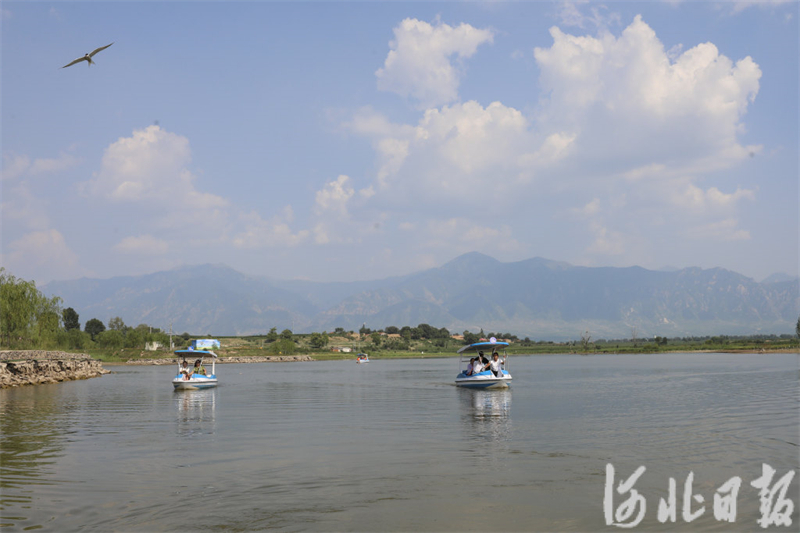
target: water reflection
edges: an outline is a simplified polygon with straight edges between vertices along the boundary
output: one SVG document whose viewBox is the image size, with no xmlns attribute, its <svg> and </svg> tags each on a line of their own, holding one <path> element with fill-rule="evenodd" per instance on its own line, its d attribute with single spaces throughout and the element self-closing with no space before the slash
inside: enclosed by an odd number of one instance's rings
<svg viewBox="0 0 800 533">
<path fill-rule="evenodd" d="M 174 391 L 174 400 L 177 407 L 178 417 L 177 433 L 182 436 L 190 436 L 200 434 L 214 434 L 216 426 L 216 421 L 215 417 L 217 389 L 187 390 Z"/>
<path fill-rule="evenodd" d="M 495 443 L 507 442 L 511 439 L 512 425 L 510 414 L 511 406 L 511 389 L 489 390 L 476 390 L 461 388 L 458 389 L 462 406 L 462 420 L 471 440 L 477 440 Z"/>
<path fill-rule="evenodd" d="M 17 526 L 27 529 L 35 529 L 42 526 L 29 523 L 29 512 L 35 501 L 35 487 L 56 484 L 55 480 L 49 478 L 50 467 L 62 455 L 68 433 L 60 423 L 62 415 L 71 412 L 71 403 L 60 401 L 51 389 L 29 387 L 2 391 L 0 405 L 0 516 L 0 528 Z"/>
</svg>

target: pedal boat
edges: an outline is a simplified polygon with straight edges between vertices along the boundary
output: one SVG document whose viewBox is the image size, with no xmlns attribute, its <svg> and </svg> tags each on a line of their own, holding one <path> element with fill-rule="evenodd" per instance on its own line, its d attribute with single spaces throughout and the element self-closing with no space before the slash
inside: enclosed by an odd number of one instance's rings
<svg viewBox="0 0 800 533">
<path fill-rule="evenodd" d="M 369 363 L 369 359 L 368 354 L 363 353 L 359 353 L 361 354 L 358 354 L 356 362 L 360 364 L 361 363 Z"/>
<path fill-rule="evenodd" d="M 508 358 L 505 349 L 509 344 L 492 338 L 488 341 L 479 342 L 462 347 L 457 353 L 460 355 L 459 362 L 459 368 L 463 368 L 456 378 L 455 382 L 457 386 L 472 388 L 489 389 L 509 388 L 512 377 L 505 368 Z M 476 374 L 467 375 L 467 368 L 471 358 L 477 356 L 479 352 L 483 352 L 487 359 L 491 361 L 492 352 L 497 352 L 502 363 L 501 372 L 497 377 L 490 369 Z"/>
<path fill-rule="evenodd" d="M 215 365 L 217 356 L 213 351 L 185 349 L 183 350 L 176 350 L 174 353 L 179 356 L 178 371 L 172 382 L 175 390 L 193 390 L 210 388 L 217 386 L 218 382 L 215 372 Z M 181 373 L 181 365 L 183 361 L 186 361 L 187 357 L 194 359 L 201 358 L 201 363 L 205 357 L 212 357 L 212 362 L 211 373 L 207 375 L 193 374 L 187 380 L 185 375 Z"/>
</svg>

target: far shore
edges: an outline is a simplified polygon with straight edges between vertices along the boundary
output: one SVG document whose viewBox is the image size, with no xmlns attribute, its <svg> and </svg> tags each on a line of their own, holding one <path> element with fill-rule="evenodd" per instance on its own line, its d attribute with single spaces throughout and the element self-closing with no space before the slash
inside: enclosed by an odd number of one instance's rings
<svg viewBox="0 0 800 533">
<path fill-rule="evenodd" d="M 572 352 L 510 353 L 508 357 L 533 356 L 570 355 L 581 355 L 585 356 L 598 355 L 613 355 L 628 354 L 651 355 L 673 353 L 723 353 L 730 354 L 734 353 L 756 355 L 792 353 L 800 355 L 800 349 L 794 348 L 778 348 L 780 349 L 762 350 L 732 349 L 728 350 L 682 350 L 655 352 L 615 352 L 611 351 L 585 352 L 574 351 Z M 313 354 L 296 354 L 288 356 L 221 356 L 215 361 L 219 364 L 243 364 L 289 362 L 350 361 L 355 361 L 356 355 L 336 356 Z M 450 358 L 459 356 L 455 353 L 388 353 L 369 355 L 371 361 L 388 360 Z M 143 359 L 130 359 L 126 361 L 105 361 L 106 365 L 140 366 L 145 365 L 161 366 L 173 364 L 177 364 L 180 360 L 172 355 L 167 357 Z"/>
</svg>

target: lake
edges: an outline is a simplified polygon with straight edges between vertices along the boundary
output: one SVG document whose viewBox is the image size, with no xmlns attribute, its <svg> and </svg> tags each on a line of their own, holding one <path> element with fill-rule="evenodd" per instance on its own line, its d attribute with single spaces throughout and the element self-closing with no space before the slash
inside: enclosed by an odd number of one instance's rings
<svg viewBox="0 0 800 533">
<path fill-rule="evenodd" d="M 106 366 L 114 373 L 91 380 L 0 390 L 0 522 L 5 530 L 158 532 L 163 531 L 576 531 L 619 530 L 606 524 L 604 500 L 614 521 L 624 522 L 624 503 L 635 492 L 615 490 L 641 466 L 646 469 L 631 485 L 638 495 L 628 525 L 644 510 L 635 530 L 759 530 L 761 495 L 751 482 L 761 478 L 765 462 L 777 472 L 765 488 L 773 490 L 773 516 L 791 519 L 795 525 L 770 528 L 795 532 L 800 523 L 797 474 L 781 499 L 779 481 L 797 471 L 800 410 L 797 354 L 672 354 L 515 356 L 508 362 L 514 385 L 505 391 L 474 391 L 453 386 L 458 364 L 455 358 L 324 362 L 217 365 L 219 388 L 199 391 L 172 391 L 173 366 Z M 670 479 L 674 479 L 675 523 L 658 520 L 659 500 L 670 501 Z M 741 478 L 741 488 L 725 501 L 720 487 L 733 477 Z M 728 504 L 715 514 L 715 495 Z M 786 514 L 787 499 L 795 508 Z"/>
</svg>

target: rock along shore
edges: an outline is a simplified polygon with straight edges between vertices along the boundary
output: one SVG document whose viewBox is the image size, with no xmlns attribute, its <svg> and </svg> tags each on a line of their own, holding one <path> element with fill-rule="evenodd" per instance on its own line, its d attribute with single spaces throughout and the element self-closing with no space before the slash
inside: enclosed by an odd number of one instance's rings
<svg viewBox="0 0 800 533">
<path fill-rule="evenodd" d="M 240 356 L 220 357 L 216 360 L 217 364 L 240 363 L 286 362 L 314 361 L 313 357 L 306 355 L 288 355 L 284 356 Z M 122 364 L 131 365 L 176 365 L 181 360 L 176 358 L 163 358 L 161 359 L 132 359 Z M 207 358 L 205 362 L 206 365 L 210 364 L 211 359 Z"/>
<path fill-rule="evenodd" d="M 89 355 L 60 352 L 31 350 L 27 351 L 0 351 L 0 388 L 5 388 L 26 385 L 53 383 L 97 377 L 109 373 L 100 362 L 92 359 Z"/>
</svg>

